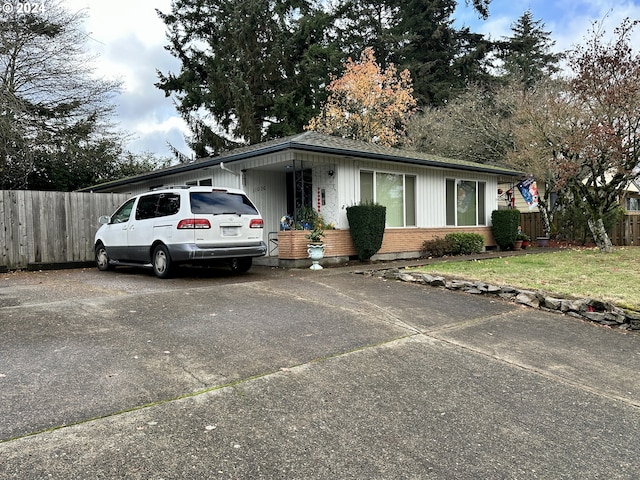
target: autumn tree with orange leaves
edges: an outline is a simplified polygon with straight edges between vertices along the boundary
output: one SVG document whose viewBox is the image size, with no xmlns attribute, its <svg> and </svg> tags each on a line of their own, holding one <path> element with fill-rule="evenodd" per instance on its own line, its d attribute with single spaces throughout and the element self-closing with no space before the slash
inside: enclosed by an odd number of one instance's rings
<svg viewBox="0 0 640 480">
<path fill-rule="evenodd" d="M 416 101 L 412 94 L 413 90 L 410 72 L 406 69 L 398 74 L 397 70 L 392 63 L 384 72 L 376 61 L 373 48 L 366 48 L 361 55 L 360 61 L 356 62 L 349 58 L 345 64 L 345 72 L 340 78 L 334 76 L 327 88 L 329 96 L 320 114 L 312 119 L 305 129 L 342 137 L 371 142 L 387 146 L 392 146 L 398 143 L 405 135 L 407 120 L 416 109 Z"/>
</svg>

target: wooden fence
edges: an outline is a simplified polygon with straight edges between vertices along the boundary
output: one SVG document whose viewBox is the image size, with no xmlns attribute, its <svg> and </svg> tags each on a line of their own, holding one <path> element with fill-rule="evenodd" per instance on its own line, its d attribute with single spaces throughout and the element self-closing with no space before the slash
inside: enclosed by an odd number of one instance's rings
<svg viewBox="0 0 640 480">
<path fill-rule="evenodd" d="M 128 194 L 113 194 L 66 192 L 28 191 L 0 191 L 0 269 L 9 270 L 28 268 L 42 264 L 51 265 L 81 263 L 94 261 L 93 240 L 98 227 L 98 216 L 110 214 L 128 198 Z"/>
<path fill-rule="evenodd" d="M 128 198 L 128 194 L 28 191 L 0 191 L 0 270 L 12 270 L 28 268 L 37 268 L 41 265 L 61 265 L 93 262 L 94 257 L 93 246 L 94 235 L 99 225 L 97 220 L 100 215 L 110 214 Z M 640 215 L 626 215 L 616 226 L 610 236 L 614 245 L 640 245 Z M 542 227 L 539 213 L 521 213 L 522 230 L 533 238 L 543 235 Z M 407 232 L 399 230 L 398 234 L 404 243 L 407 239 L 402 236 Z"/>
<path fill-rule="evenodd" d="M 618 222 L 610 233 L 610 238 L 614 246 L 640 246 L 640 215 L 631 215 L 627 214 Z M 541 216 L 539 212 L 533 213 L 521 213 L 521 222 L 522 230 L 533 239 L 544 235 L 542 227 Z"/>
</svg>

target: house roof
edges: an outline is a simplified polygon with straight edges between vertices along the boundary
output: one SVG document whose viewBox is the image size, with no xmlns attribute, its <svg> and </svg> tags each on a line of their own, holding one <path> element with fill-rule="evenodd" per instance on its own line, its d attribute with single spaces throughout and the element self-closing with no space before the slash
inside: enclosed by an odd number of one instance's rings
<svg viewBox="0 0 640 480">
<path fill-rule="evenodd" d="M 504 175 L 511 177 L 523 176 L 523 172 L 503 167 L 441 157 L 430 154 L 379 145 L 374 143 L 349 139 L 327 135 L 312 131 L 308 131 L 303 133 L 235 149 L 213 157 L 205 157 L 189 163 L 177 165 L 139 175 L 105 183 L 84 189 L 81 191 L 99 191 L 132 183 L 163 177 L 167 175 L 187 172 L 203 168 L 225 164 L 230 164 L 234 162 L 258 156 L 292 149 L 298 151 L 350 157 L 413 164 L 418 165 Z"/>
</svg>

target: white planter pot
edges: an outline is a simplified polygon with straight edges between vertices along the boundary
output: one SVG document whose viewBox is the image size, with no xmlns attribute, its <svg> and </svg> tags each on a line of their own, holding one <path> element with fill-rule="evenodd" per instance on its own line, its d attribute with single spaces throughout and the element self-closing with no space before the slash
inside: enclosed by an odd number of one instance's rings
<svg viewBox="0 0 640 480">
<path fill-rule="evenodd" d="M 315 270 L 319 270 L 323 268 L 318 262 L 323 258 L 324 254 L 324 244 L 307 244 L 308 248 L 307 251 L 312 261 L 312 266 L 311 264 L 310 269 Z"/>
</svg>

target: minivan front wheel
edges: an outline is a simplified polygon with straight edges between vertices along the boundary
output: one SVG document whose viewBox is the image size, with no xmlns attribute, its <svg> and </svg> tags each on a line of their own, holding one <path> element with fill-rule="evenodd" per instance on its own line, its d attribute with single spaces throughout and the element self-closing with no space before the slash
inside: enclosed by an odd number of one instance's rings
<svg viewBox="0 0 640 480">
<path fill-rule="evenodd" d="M 114 267 L 110 262 L 105 246 L 101 243 L 95 247 L 95 259 L 98 270 L 103 271 L 112 270 Z"/>
<path fill-rule="evenodd" d="M 167 278 L 171 275 L 172 269 L 172 263 L 170 255 L 168 250 L 165 245 L 158 245 L 153 252 L 152 262 L 153 270 L 155 274 L 158 278 Z"/>
</svg>

